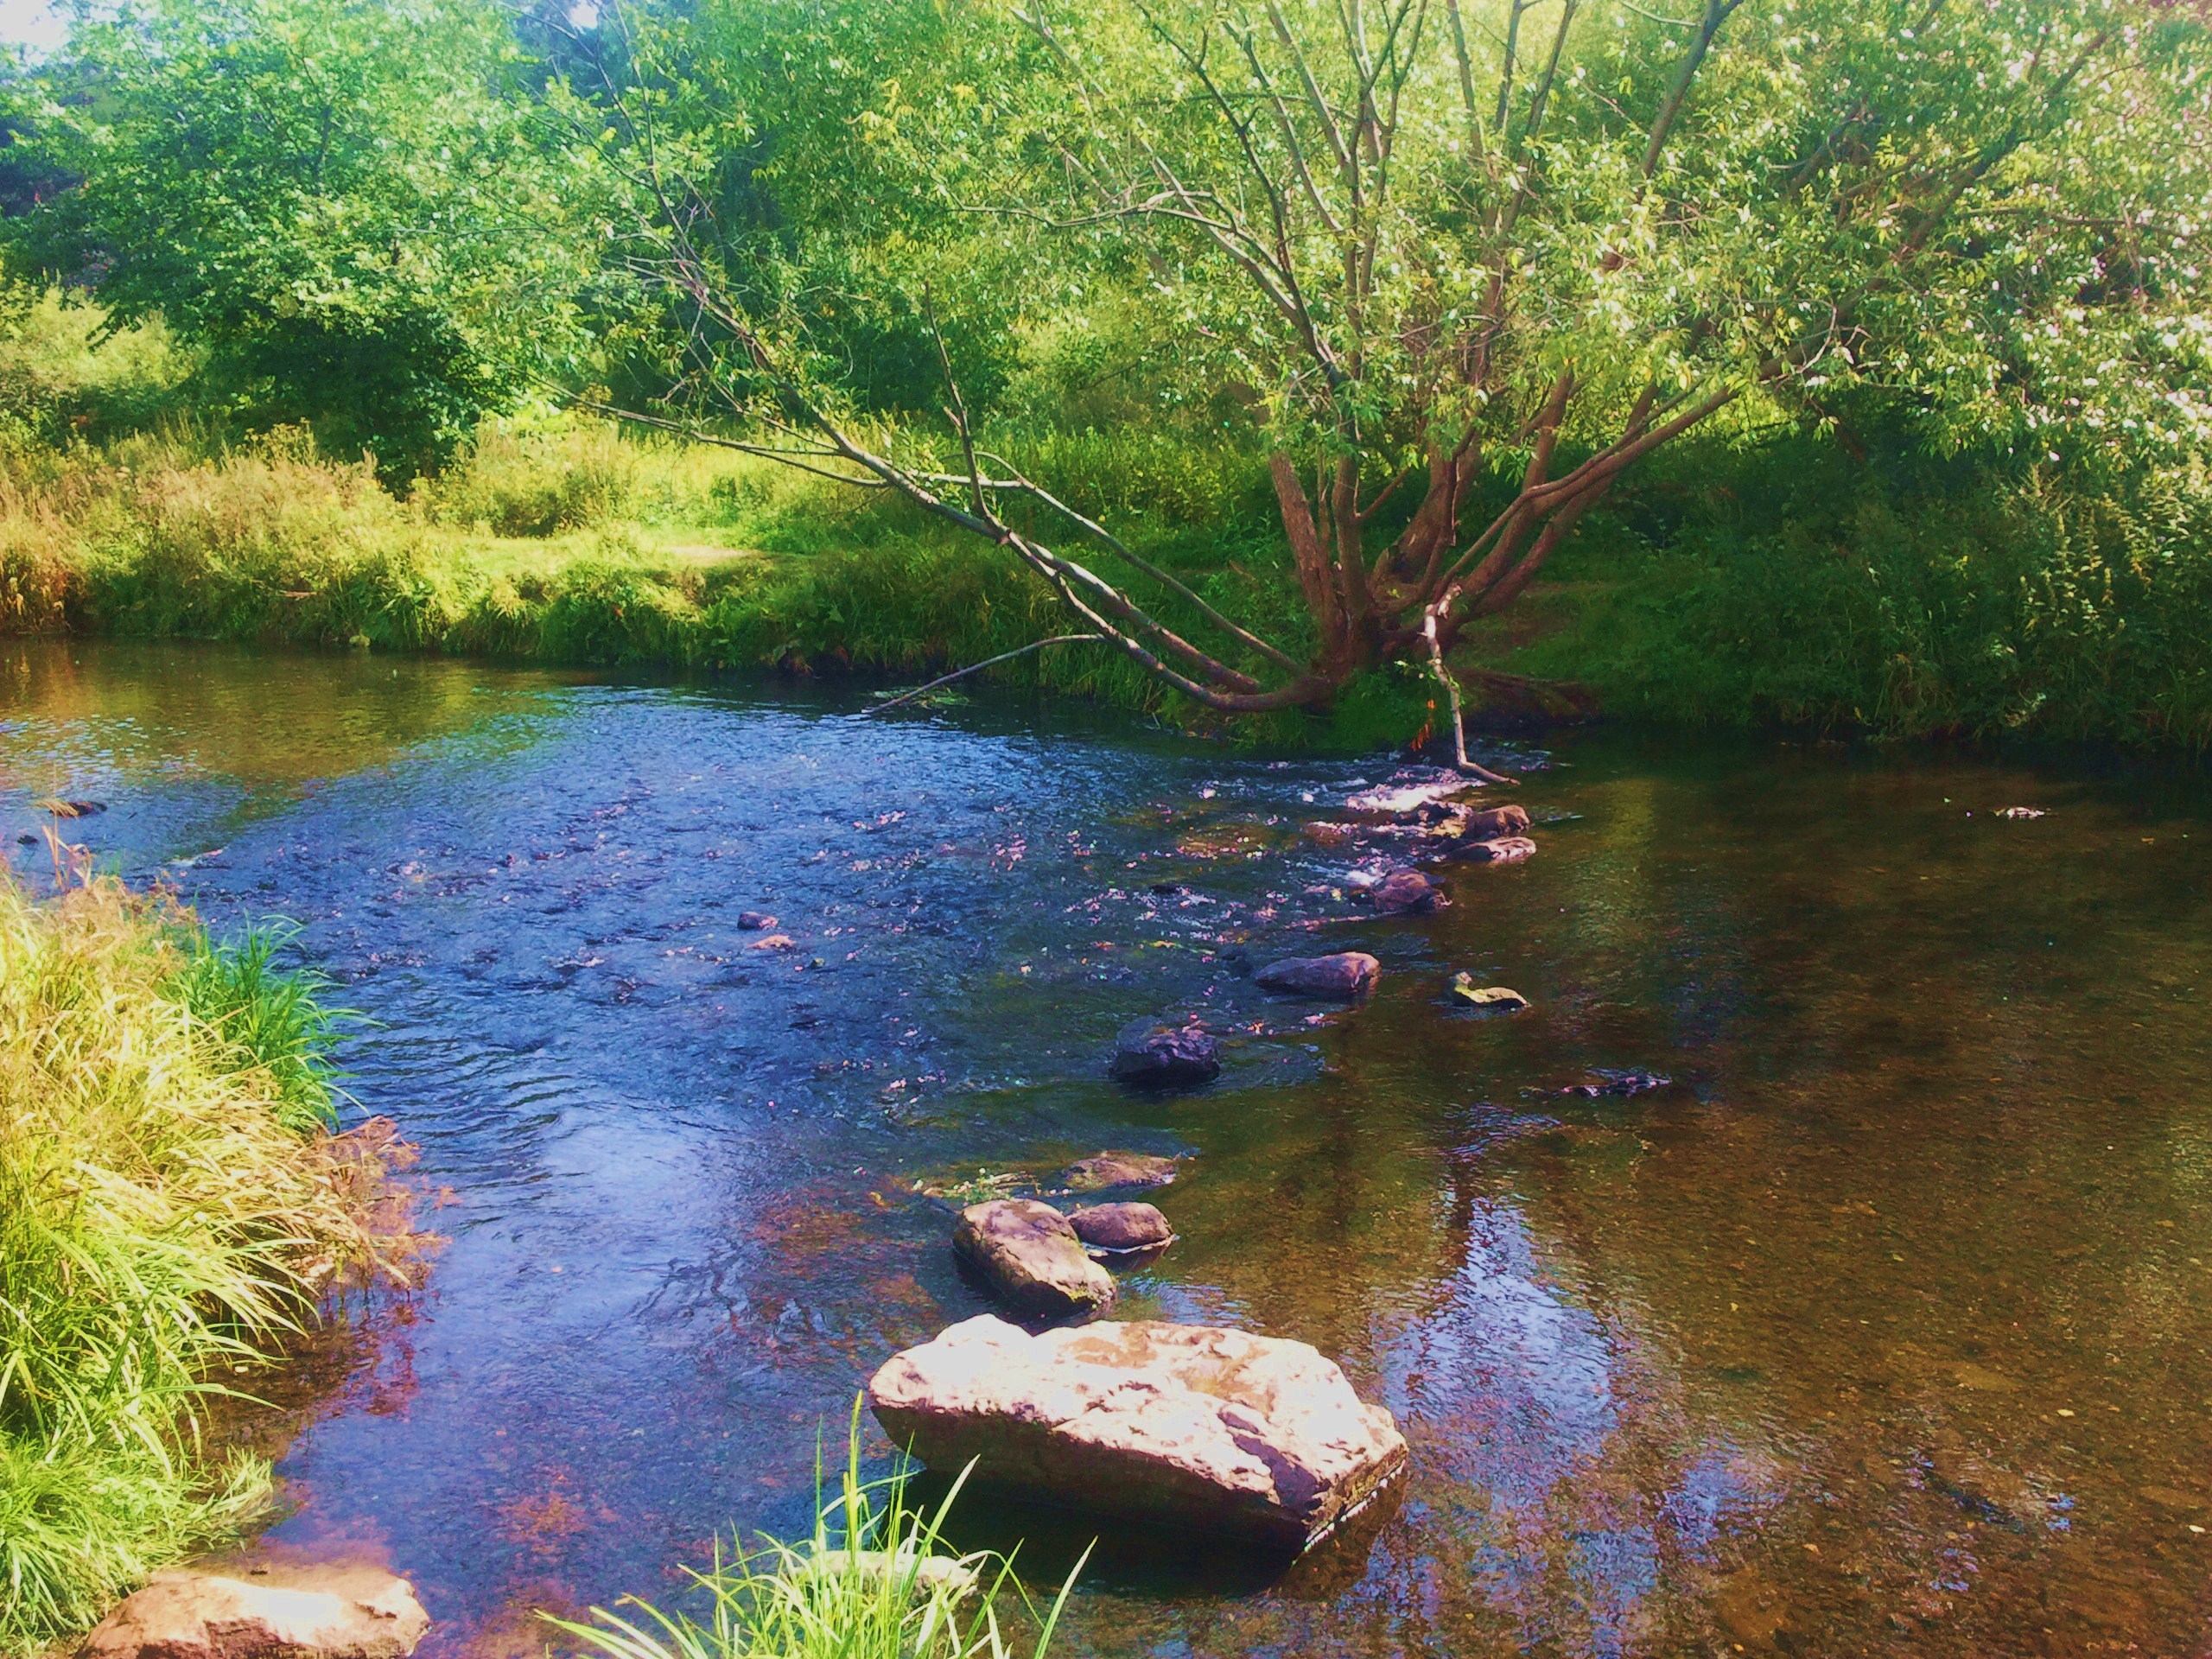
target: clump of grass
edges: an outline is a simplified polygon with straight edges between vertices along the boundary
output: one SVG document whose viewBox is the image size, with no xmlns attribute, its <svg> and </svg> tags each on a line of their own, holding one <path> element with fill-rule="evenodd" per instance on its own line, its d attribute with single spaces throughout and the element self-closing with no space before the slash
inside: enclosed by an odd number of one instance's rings
<svg viewBox="0 0 2212 1659">
<path fill-rule="evenodd" d="M 337 1024 L 348 1012 L 327 1008 L 320 1000 L 330 988 L 327 978 L 310 969 L 277 968 L 274 954 L 296 929 L 280 921 L 251 929 L 235 945 L 218 943 L 195 925 L 188 925 L 186 956 L 168 988 L 216 1038 L 232 1046 L 241 1071 L 257 1071 L 269 1080 L 277 1121 L 301 1135 L 335 1128 L 337 1100 L 330 1052 Z"/>
<path fill-rule="evenodd" d="M 330 1110 L 319 1045 L 328 1027 L 259 950 L 214 953 L 186 914 L 97 878 L 44 905 L 0 879 L 0 1650 L 32 1652 L 90 1624 L 147 1572 L 238 1523 L 267 1492 L 266 1465 L 208 1454 L 200 1444 L 198 1404 L 315 1317 L 324 1290 L 348 1272 L 400 1271 L 410 1243 L 382 1173 L 396 1151 L 386 1125 L 365 1136 L 302 1133 L 302 1122 Z"/>
<path fill-rule="evenodd" d="M 846 1465 L 834 1491 L 829 1490 L 817 1459 L 816 1522 L 812 1536 L 795 1545 L 766 1539 L 750 1552 L 739 1546 L 691 1576 L 706 1605 L 704 1621 L 631 1597 L 620 1603 L 634 1617 L 594 1607 L 588 1624 L 541 1616 L 588 1651 L 608 1659 L 1006 1659 L 1014 1649 L 1001 1615 L 1016 1603 L 1037 1630 L 1032 1653 L 1045 1655 L 1084 1561 L 1079 1560 L 1048 1609 L 1039 1610 L 1014 1576 L 1011 1557 L 954 1554 L 944 1547 L 944 1526 L 966 1474 L 931 1511 L 912 1503 L 905 1466 L 879 1482 L 864 1479 L 860 1403 L 856 1401 L 849 1431 Z"/>
</svg>

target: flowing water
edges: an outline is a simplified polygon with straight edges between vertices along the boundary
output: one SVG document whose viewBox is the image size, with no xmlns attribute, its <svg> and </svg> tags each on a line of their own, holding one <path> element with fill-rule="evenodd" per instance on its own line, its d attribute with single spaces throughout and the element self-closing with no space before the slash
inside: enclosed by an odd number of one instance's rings
<svg viewBox="0 0 2212 1659">
<path fill-rule="evenodd" d="M 1182 1242 L 1124 1284 L 1127 1314 L 1228 1322 L 1314 1343 L 1398 1416 L 1413 1451 L 1402 1500 L 1376 1529 L 1284 1573 L 1112 1528 L 1071 1611 L 1065 1652 L 1106 1655 L 2203 1654 L 2212 1637 L 2212 814 L 2194 784 L 1930 753 L 1576 735 L 1522 787 L 1542 850 L 1523 867 L 1455 871 L 1441 915 L 1378 921 L 1350 902 L 1344 859 L 1299 834 L 1376 766 L 1265 759 L 1006 708 L 866 720 L 835 696 L 630 684 L 454 664 L 34 642 L 0 648 L 0 830 L 19 869 L 41 868 L 36 796 L 98 797 L 111 810 L 69 826 L 113 868 L 172 879 L 219 930 L 276 914 L 367 1020 L 344 1046 L 353 1094 L 419 1141 L 432 1224 L 449 1239 L 423 1295 L 365 1319 L 284 1420 L 283 1549 L 376 1554 L 412 1577 L 438 1623 L 427 1656 L 537 1651 L 532 1610 L 670 1594 L 729 1528 L 804 1529 L 818 1436 L 839 1442 L 857 1388 L 886 1356 L 988 1306 L 951 1262 L 948 1205 L 914 1195 L 912 1178 L 1125 1148 L 1190 1155 L 1161 1197 Z M 1132 1016 L 1190 1010 L 1230 1034 L 1224 1077 L 1199 1095 L 1136 1098 L 1103 1079 L 1112 1033 Z M 1387 965 L 1372 1004 L 1323 1016 L 1259 996 L 1236 958 L 1357 947 Z M 1032 1578 L 1050 1582 L 1087 1532 L 984 1506 L 976 1536 L 1027 1532 Z M 1456 969 L 1527 994 L 1531 1013 L 1478 1021 L 1441 995 Z M 1551 1093 L 1599 1067 L 1663 1072 L 1675 1086 L 1626 1101 Z M 772 911 L 797 949 L 760 950 L 743 911 Z"/>
</svg>

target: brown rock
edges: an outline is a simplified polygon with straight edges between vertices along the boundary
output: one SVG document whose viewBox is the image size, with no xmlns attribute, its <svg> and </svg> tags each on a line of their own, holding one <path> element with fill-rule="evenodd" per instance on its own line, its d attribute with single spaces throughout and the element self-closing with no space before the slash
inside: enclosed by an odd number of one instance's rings
<svg viewBox="0 0 2212 1659">
<path fill-rule="evenodd" d="M 1531 827 L 1531 820 L 1526 809 L 1517 804 L 1510 804 L 1465 814 L 1460 820 L 1461 834 L 1471 842 L 1508 836 L 1524 836 Z"/>
<path fill-rule="evenodd" d="M 158 1573 L 86 1637 L 78 1659 L 401 1659 L 413 1651 L 429 1629 L 429 1618 L 406 1581 L 378 1569 L 359 1568 L 292 1569 L 264 1582 L 183 1570 Z"/>
<path fill-rule="evenodd" d="M 1173 1183 L 1179 1166 L 1174 1159 L 1136 1153 L 1108 1151 L 1079 1160 L 1062 1173 L 1059 1185 L 1071 1192 L 1089 1192 L 1118 1187 L 1154 1187 Z"/>
<path fill-rule="evenodd" d="M 988 1315 L 953 1325 L 931 1342 L 893 1357 L 869 1382 L 870 1405 L 887 1434 L 932 1468 L 952 1472 L 976 1460 L 977 1476 L 1084 1509 L 1302 1551 L 1330 1533 L 1380 1492 L 1405 1467 L 1406 1446 L 1388 1410 L 1360 1402 L 1339 1369 L 1307 1344 L 1225 1329 L 1135 1320 L 1052 1331 L 1034 1337 Z"/>
<path fill-rule="evenodd" d="M 1306 838 L 1322 846 L 1335 847 L 1347 845 L 1356 839 L 1357 832 L 1354 825 L 1324 820 L 1307 822 L 1301 826 L 1301 834 Z"/>
<path fill-rule="evenodd" d="M 1379 979 L 1380 963 L 1373 956 L 1359 952 L 1346 952 L 1318 957 L 1286 959 L 1268 965 L 1255 974 L 1255 982 L 1263 988 L 1300 996 L 1349 1001 L 1359 999 L 1371 990 Z"/>
<path fill-rule="evenodd" d="M 1463 839 L 1453 850 L 1453 857 L 1473 862 L 1503 864 L 1525 861 L 1536 852 L 1536 843 L 1526 836 L 1512 836 L 1470 842 Z"/>
<path fill-rule="evenodd" d="M 1116 1291 L 1111 1276 L 1090 1258 L 1065 1216 L 1037 1199 L 989 1200 L 964 1209 L 953 1235 L 953 1247 L 1011 1307 L 1027 1315 L 1056 1317 L 1097 1311 L 1111 1305 Z"/>
<path fill-rule="evenodd" d="M 1450 904 L 1443 890 L 1422 873 L 1412 870 L 1395 870 L 1390 874 L 1369 893 L 1369 900 L 1380 914 L 1427 913 Z"/>
<path fill-rule="evenodd" d="M 1140 1202 L 1121 1202 L 1088 1206 L 1073 1211 L 1066 1217 L 1076 1236 L 1085 1244 L 1100 1249 L 1118 1252 L 1145 1250 L 1172 1243 L 1175 1236 L 1166 1216 L 1154 1205 Z"/>
</svg>

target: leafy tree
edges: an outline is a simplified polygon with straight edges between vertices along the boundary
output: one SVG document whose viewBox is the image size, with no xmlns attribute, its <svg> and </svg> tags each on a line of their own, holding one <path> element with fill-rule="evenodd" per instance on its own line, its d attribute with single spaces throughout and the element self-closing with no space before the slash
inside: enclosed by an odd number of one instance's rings
<svg viewBox="0 0 2212 1659">
<path fill-rule="evenodd" d="M 502 14 L 474 0 L 130 0 L 117 10 L 86 13 L 61 60 L 41 75 L 16 145 L 35 163 L 78 181 L 10 226 L 19 257 L 89 285 L 121 321 L 162 315 L 176 334 L 208 353 L 208 378 L 255 416 L 312 421 L 330 445 L 372 450 L 390 472 L 434 465 L 486 413 L 571 363 L 585 345 L 577 306 L 597 259 L 590 209 L 599 176 L 544 146 L 529 96 L 529 68 Z"/>
<path fill-rule="evenodd" d="M 1090 629 L 1205 704 L 1231 712 L 1319 705 L 1377 664 L 1426 661 L 1451 688 L 1445 657 L 1464 626 L 1520 595 L 1577 523 L 1642 457 L 1705 423 L 1828 424 L 1871 406 L 1936 447 L 1983 442 L 2123 456 L 2199 445 L 2206 435 L 2207 283 L 2195 245 L 2208 207 L 2208 29 L 2194 13 L 2125 0 L 1706 0 L 1689 10 L 1620 0 L 1100 0 L 1064 11 L 1045 0 L 1017 16 L 1032 44 L 957 108 L 894 110 L 884 121 L 940 201 L 1147 265 L 1152 296 L 1179 326 L 1179 372 L 1241 399 L 1269 454 L 1285 543 L 1310 624 L 1304 639 L 1262 639 L 974 445 L 953 353 L 944 356 L 950 431 L 864 435 L 838 362 L 805 305 L 758 303 L 763 267 L 748 249 L 709 237 L 714 202 L 683 154 L 645 142 L 679 80 L 640 60 L 621 91 L 626 162 L 649 212 L 632 232 L 641 266 L 690 308 L 688 403 L 650 417 L 721 435 L 885 488 L 1016 552 Z M 1036 531 L 1046 510 L 1096 552 L 1079 559 Z M 1002 39 L 992 16 L 955 10 L 963 36 Z"/>
</svg>

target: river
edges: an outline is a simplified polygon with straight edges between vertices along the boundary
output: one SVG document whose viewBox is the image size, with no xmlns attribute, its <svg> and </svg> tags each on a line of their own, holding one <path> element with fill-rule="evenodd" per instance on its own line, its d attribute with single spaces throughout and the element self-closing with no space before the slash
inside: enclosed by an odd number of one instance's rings
<svg viewBox="0 0 2212 1659">
<path fill-rule="evenodd" d="M 1314 1343 L 1400 1419 L 1413 1453 L 1402 1501 L 1376 1535 L 1280 1573 L 1111 1529 L 1056 1650 L 1096 1656 L 2202 1653 L 2212 1618 L 2212 796 L 2187 777 L 1938 751 L 1583 732 L 1516 755 L 1541 851 L 1524 866 L 1452 871 L 1448 911 L 1377 920 L 1351 900 L 1344 857 L 1299 833 L 1393 766 L 1253 757 L 1074 713 L 992 703 L 864 719 L 856 691 L 641 683 L 448 662 L 76 642 L 0 642 L 0 843 L 35 874 L 39 795 L 109 802 L 72 830 L 132 880 L 167 876 L 219 931 L 277 915 L 359 1020 L 342 1047 L 351 1094 L 419 1143 L 427 1223 L 448 1240 L 419 1297 L 361 1308 L 271 1427 L 288 1506 L 270 1548 L 376 1556 L 411 1577 L 437 1623 L 425 1659 L 539 1652 L 532 1611 L 660 1595 L 734 1529 L 804 1529 L 818 1442 L 837 1455 L 855 1391 L 883 1357 L 987 1306 L 946 1249 L 950 1210 L 912 1191 L 915 1179 L 1121 1148 L 1188 1155 L 1160 1198 L 1181 1242 L 1124 1283 L 1124 1314 L 1231 1323 Z M 1222 1080 L 1193 1096 L 1135 1097 L 1103 1077 L 1114 1032 L 1132 1017 L 1187 1010 L 1230 1034 Z M 1322 1016 L 1260 996 L 1236 957 L 1369 949 L 1386 967 L 1371 1004 Z M 1077 1540 L 1048 1518 L 974 1514 L 976 1536 L 1027 1531 L 1030 1577 L 1049 1584 Z M 1442 993 L 1455 969 L 1523 992 L 1531 1012 L 1487 1021 L 1453 1012 Z M 1595 1067 L 1662 1072 L 1673 1086 L 1627 1100 L 1560 1095 Z M 772 912 L 795 950 L 761 950 L 744 911 Z"/>
</svg>

